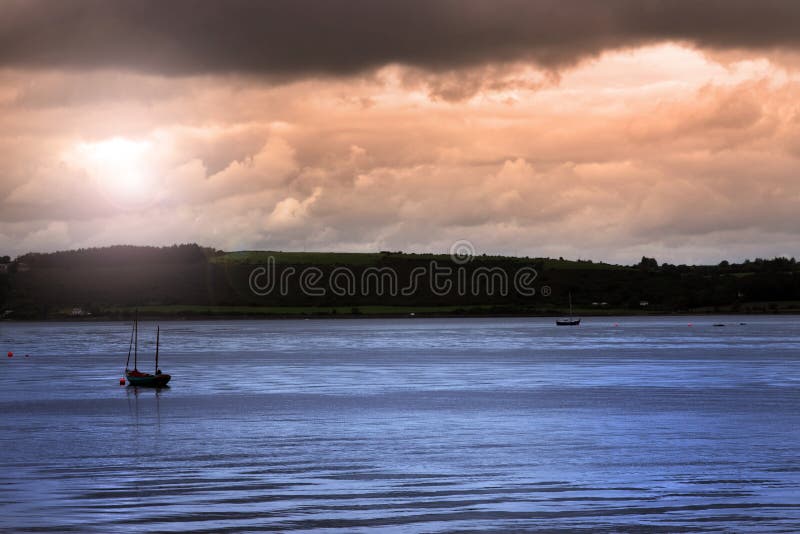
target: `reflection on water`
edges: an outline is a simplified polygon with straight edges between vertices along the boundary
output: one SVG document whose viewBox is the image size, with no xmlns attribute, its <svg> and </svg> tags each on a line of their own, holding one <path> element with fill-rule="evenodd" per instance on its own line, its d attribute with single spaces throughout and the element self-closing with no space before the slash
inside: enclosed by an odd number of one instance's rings
<svg viewBox="0 0 800 534">
<path fill-rule="evenodd" d="M 183 531 L 372 530 L 427 532 L 480 529 L 621 531 L 643 526 L 648 531 L 795 531 L 800 529 L 800 358 L 800 331 L 794 318 L 759 318 L 696 318 L 588 320 L 578 328 L 556 328 L 549 319 L 440 319 L 176 322 L 162 324 L 161 368 L 174 376 L 169 388 L 157 389 L 118 386 L 127 350 L 129 327 L 122 323 L 2 323 L 0 329 L 3 348 L 31 358 L 6 358 L 0 367 L 0 508 L 0 529 L 105 532 L 155 530 Z M 140 352 L 140 368 L 152 361 L 152 347 L 145 345 Z"/>
</svg>

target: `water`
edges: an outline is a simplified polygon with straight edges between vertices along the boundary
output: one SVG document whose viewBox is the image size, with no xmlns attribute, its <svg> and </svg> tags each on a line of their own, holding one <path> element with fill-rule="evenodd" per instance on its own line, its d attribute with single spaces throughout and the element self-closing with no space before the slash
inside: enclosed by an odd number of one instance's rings
<svg viewBox="0 0 800 534">
<path fill-rule="evenodd" d="M 0 530 L 125 532 L 130 531 L 224 531 L 427 532 L 480 530 L 725 532 L 738 531 L 791 532 L 800 530 L 800 320 L 793 317 L 589 318 L 579 327 L 555 327 L 550 319 L 439 319 L 162 322 L 162 369 L 174 377 L 170 388 L 159 391 L 118 386 L 131 333 L 125 323 L 0 323 L 0 348 L 16 352 L 0 365 Z M 155 326 L 140 324 L 140 369 L 151 371 Z"/>
</svg>

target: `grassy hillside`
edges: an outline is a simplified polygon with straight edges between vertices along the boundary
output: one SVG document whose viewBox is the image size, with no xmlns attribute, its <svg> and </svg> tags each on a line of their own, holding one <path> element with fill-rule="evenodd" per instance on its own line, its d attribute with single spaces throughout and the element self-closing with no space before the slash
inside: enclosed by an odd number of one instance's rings
<svg viewBox="0 0 800 534">
<path fill-rule="evenodd" d="M 237 264 L 256 265 L 265 264 L 270 257 L 278 264 L 323 265 L 352 265 L 364 266 L 384 264 L 393 260 L 405 260 L 450 262 L 449 254 L 423 254 L 396 252 L 364 253 L 318 252 L 249 251 L 237 251 L 235 252 L 219 252 L 209 257 L 209 262 L 217 264 Z M 497 256 L 483 255 L 475 258 L 479 261 L 497 261 L 523 263 L 534 263 L 550 269 L 596 269 L 600 270 L 623 269 L 627 267 L 598 262 L 586 261 L 574 261 L 562 259 Z"/>
<path fill-rule="evenodd" d="M 397 252 L 359 253 L 254 251 L 224 252 L 193 245 L 166 247 L 116 247 L 24 255 L 6 266 L 0 276 L 0 296 L 7 318 L 42 318 L 80 315 L 124 317 L 137 307 L 144 313 L 166 316 L 225 316 L 447 314 L 509 314 L 552 315 L 564 312 L 570 292 L 579 314 L 716 312 L 797 312 L 800 299 L 800 269 L 794 260 L 782 258 L 712 266 L 661 265 L 645 257 L 640 264 L 629 266 L 559 259 L 479 256 L 464 264 L 454 263 L 448 255 L 408 254 Z M 514 276 L 527 269 L 534 273 L 533 294 L 517 290 Z M 433 284 L 433 269 L 451 273 L 438 280 L 451 288 L 445 292 Z M 274 286 L 268 291 L 253 291 L 253 277 L 263 287 Z M 306 274 L 318 281 L 310 285 L 324 292 L 308 291 Z M 501 293 L 501 279 L 509 286 Z"/>
</svg>

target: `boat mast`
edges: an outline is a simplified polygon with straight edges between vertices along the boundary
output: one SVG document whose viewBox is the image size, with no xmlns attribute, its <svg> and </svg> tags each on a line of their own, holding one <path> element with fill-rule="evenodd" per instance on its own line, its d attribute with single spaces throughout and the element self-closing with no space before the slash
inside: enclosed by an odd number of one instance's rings
<svg viewBox="0 0 800 534">
<path fill-rule="evenodd" d="M 132 327 L 130 342 L 129 345 L 129 349 L 126 361 L 125 370 L 127 371 L 129 367 L 129 363 L 131 354 L 133 349 L 134 335 L 134 330 L 135 326 Z"/>
<path fill-rule="evenodd" d="M 138 310 L 136 310 L 135 314 L 134 331 L 135 329 L 134 342 L 134 369 L 138 369 L 137 361 L 138 359 Z"/>
<path fill-rule="evenodd" d="M 159 343 L 160 327 L 157 327 L 157 341 L 156 345 L 155 362 L 155 373 L 153 374 L 157 374 L 158 370 L 158 363 L 159 347 Z"/>
<path fill-rule="evenodd" d="M 569 301 L 570 315 L 570 319 L 574 318 L 573 317 L 573 311 L 571 297 L 571 292 L 569 292 Z"/>
</svg>

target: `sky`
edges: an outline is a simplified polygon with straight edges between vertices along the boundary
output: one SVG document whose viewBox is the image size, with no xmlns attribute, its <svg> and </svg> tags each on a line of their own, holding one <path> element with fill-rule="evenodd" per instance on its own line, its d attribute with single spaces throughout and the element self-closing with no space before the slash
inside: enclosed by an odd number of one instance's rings
<svg viewBox="0 0 800 534">
<path fill-rule="evenodd" d="M 634 264 L 644 255 L 672 263 L 711 263 L 757 257 L 800 256 L 800 3 L 788 0 L 675 2 L 643 1 L 380 0 L 202 1 L 0 0 L 0 255 L 122 244 L 161 245 L 193 242 L 225 250 L 376 251 L 447 252 L 453 243 L 467 241 L 480 253 L 579 258 Z"/>
</svg>

